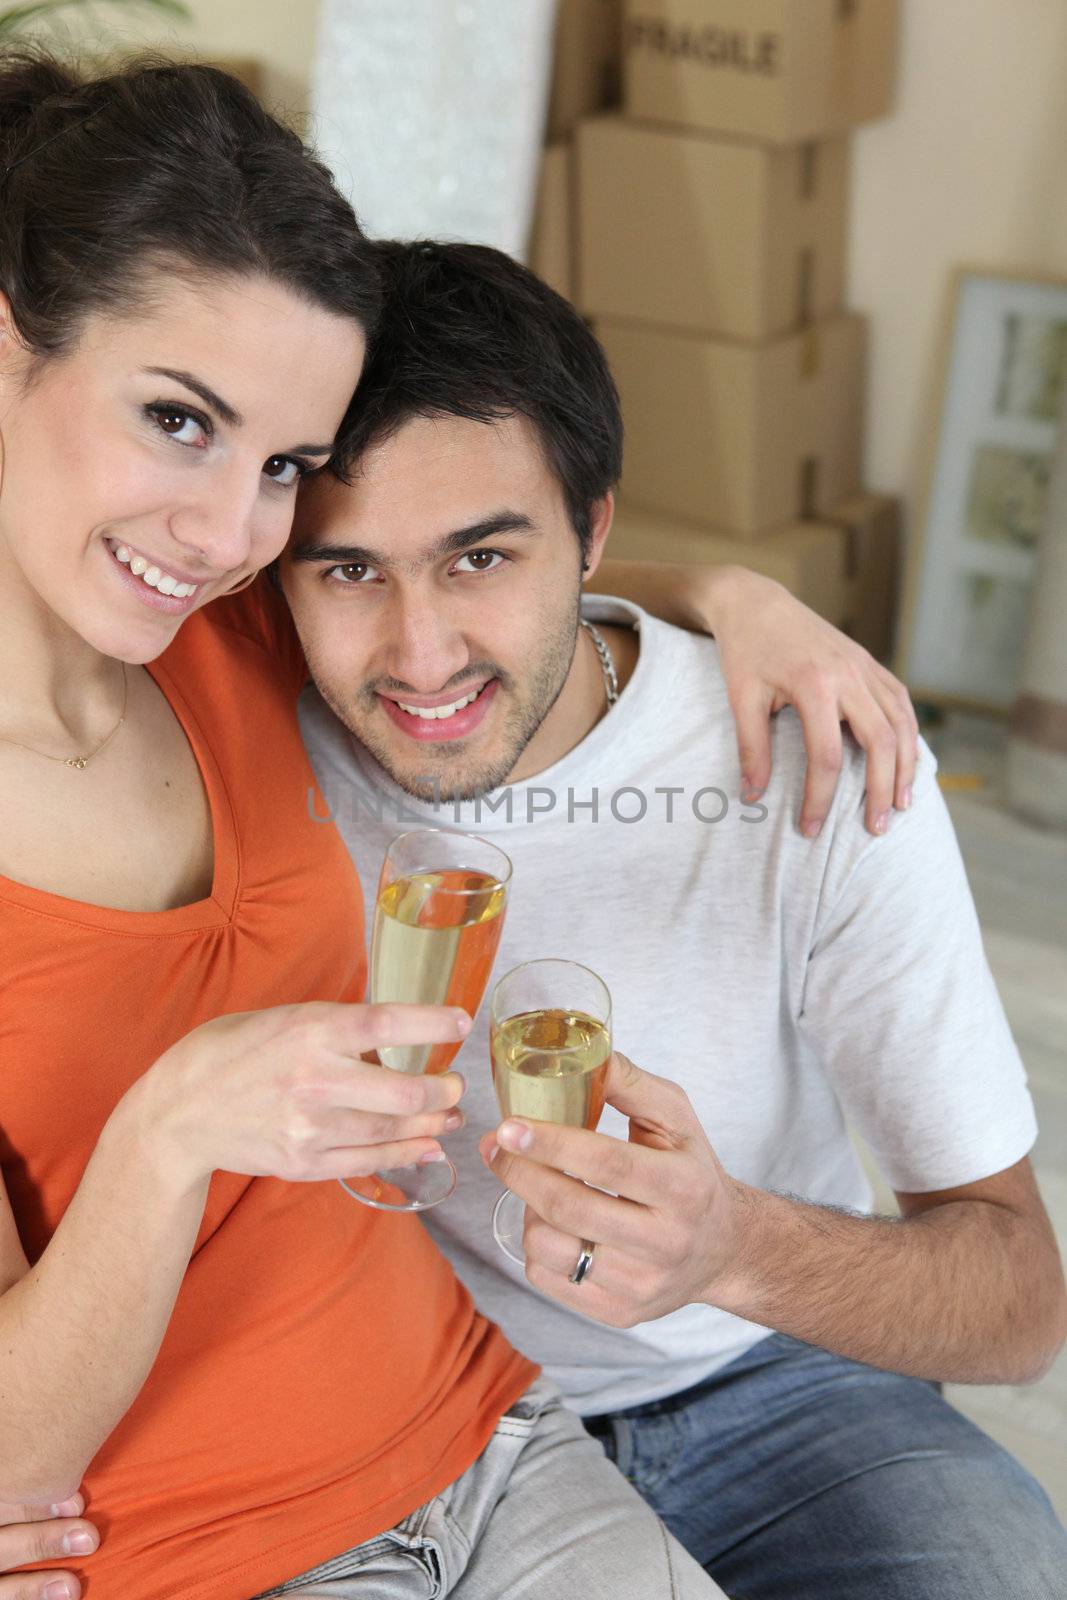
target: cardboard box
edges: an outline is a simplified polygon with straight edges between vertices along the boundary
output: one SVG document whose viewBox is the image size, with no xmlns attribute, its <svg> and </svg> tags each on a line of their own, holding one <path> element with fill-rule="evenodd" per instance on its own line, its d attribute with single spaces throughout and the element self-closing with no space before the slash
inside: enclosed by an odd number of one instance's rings
<svg viewBox="0 0 1067 1600">
<path fill-rule="evenodd" d="M 595 326 L 619 386 L 626 432 L 623 490 L 627 502 L 744 536 L 826 512 L 860 489 L 865 325 L 858 316 L 841 315 L 823 320 L 801 333 L 761 344 L 714 340 L 598 319 Z"/>
<path fill-rule="evenodd" d="M 573 218 L 573 148 L 568 142 L 547 147 L 543 153 L 533 224 L 527 259 L 531 270 L 568 300 L 575 300 L 575 234 Z"/>
<path fill-rule="evenodd" d="M 606 549 L 608 556 L 622 560 L 656 560 L 684 564 L 739 564 L 773 577 L 829 621 L 840 627 L 845 619 L 848 584 L 846 573 L 847 533 L 838 527 L 800 524 L 777 530 L 749 544 L 715 531 L 672 520 L 626 505 L 619 505 Z"/>
<path fill-rule="evenodd" d="M 782 144 L 797 143 L 845 131 L 853 125 L 885 114 L 890 109 L 895 81 L 899 0 L 624 0 L 624 103 L 629 116 Z"/>
<path fill-rule="evenodd" d="M 621 97 L 621 0 L 559 0 L 555 32 L 551 88 L 545 137 L 547 143 L 568 138 L 579 118 L 618 105 Z"/>
<path fill-rule="evenodd" d="M 863 494 L 835 507 L 828 521 L 844 533 L 847 588 L 846 602 L 842 625 L 845 631 L 881 661 L 888 661 L 892 654 L 899 581 L 901 530 L 900 501 L 888 496 Z"/>
<path fill-rule="evenodd" d="M 842 308 L 844 297 L 849 146 L 843 139 L 782 149 L 652 128 L 611 117 L 582 122 L 577 135 L 579 303 L 586 314 L 753 340 L 775 337 Z"/>
</svg>

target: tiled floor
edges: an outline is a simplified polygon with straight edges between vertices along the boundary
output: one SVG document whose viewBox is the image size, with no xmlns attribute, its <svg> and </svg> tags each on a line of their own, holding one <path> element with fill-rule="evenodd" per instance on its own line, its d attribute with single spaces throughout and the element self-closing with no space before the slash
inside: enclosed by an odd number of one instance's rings
<svg viewBox="0 0 1067 1600">
<path fill-rule="evenodd" d="M 1067 834 L 1039 831 L 1016 818 L 1003 806 L 1000 785 L 1001 728 L 995 724 L 957 716 L 927 735 L 937 751 L 942 777 L 983 928 L 987 954 L 1026 1066 L 1041 1128 L 1032 1156 L 1043 1195 L 1067 1257 Z M 1044 1484 L 1062 1519 L 1067 1523 L 1067 1350 L 1046 1377 L 1035 1386 L 1016 1388 L 953 1387 L 948 1391 L 955 1405 L 1012 1450 Z M 982 788 L 952 790 L 952 780 L 972 781 L 982 779 Z"/>
</svg>

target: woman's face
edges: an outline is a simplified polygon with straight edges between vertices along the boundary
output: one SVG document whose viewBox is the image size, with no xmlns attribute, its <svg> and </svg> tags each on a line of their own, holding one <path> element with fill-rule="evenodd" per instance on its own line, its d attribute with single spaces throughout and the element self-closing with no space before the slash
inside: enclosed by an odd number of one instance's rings
<svg viewBox="0 0 1067 1600">
<path fill-rule="evenodd" d="M 365 340 L 357 323 L 312 305 L 271 280 L 257 276 L 195 280 L 160 272 L 141 310 L 124 317 L 92 316 L 73 351 L 32 371 L 8 318 L 0 327 L 0 582 L 9 597 L 20 587 L 47 617 L 57 618 L 100 652 L 133 663 L 151 660 L 164 650 L 186 617 L 274 559 L 287 541 L 300 476 L 324 463 L 361 371 Z"/>
</svg>

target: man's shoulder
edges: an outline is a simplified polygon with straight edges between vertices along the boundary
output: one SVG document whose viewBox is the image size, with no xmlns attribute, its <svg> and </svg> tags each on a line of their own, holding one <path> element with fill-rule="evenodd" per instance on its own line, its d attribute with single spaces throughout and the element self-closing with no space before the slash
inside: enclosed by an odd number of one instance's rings
<svg viewBox="0 0 1067 1600">
<path fill-rule="evenodd" d="M 687 630 L 658 618 L 632 602 L 607 596 L 596 595 L 583 597 L 582 617 L 598 626 L 627 628 L 638 632 L 640 644 L 637 666 L 634 676 L 638 690 L 650 689 L 670 695 L 670 704 L 678 713 L 699 709 L 705 719 L 717 711 L 729 716 L 729 704 L 717 643 L 711 635 Z"/>
</svg>

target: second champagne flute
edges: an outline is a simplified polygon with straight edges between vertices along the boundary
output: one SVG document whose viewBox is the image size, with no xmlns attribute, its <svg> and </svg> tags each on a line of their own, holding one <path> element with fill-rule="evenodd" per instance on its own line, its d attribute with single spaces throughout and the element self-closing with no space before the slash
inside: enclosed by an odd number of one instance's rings
<svg viewBox="0 0 1067 1600">
<path fill-rule="evenodd" d="M 511 865 L 505 853 L 475 835 L 442 829 L 424 829 L 401 835 L 390 843 L 381 870 L 372 936 L 369 997 L 372 1004 L 393 1002 L 462 1007 L 473 1019 L 481 1002 L 494 961 L 502 929 Z M 340 1180 L 348 1193 L 364 1203 L 385 1210 L 419 1211 L 440 1203 L 454 1191 L 456 1170 L 448 1159 L 389 1170 L 365 1179 Z M 462 1044 L 460 1040 L 449 1044 L 384 1047 L 378 1051 L 383 1066 L 411 1074 L 438 1074 L 447 1071 Z"/>
<path fill-rule="evenodd" d="M 603 1106 L 611 1043 L 611 999 L 604 982 L 588 968 L 567 959 L 542 959 L 525 963 L 507 973 L 494 987 L 490 1004 L 490 1044 L 493 1078 L 502 1117 L 517 1116 L 587 1129 L 596 1128 Z M 499 1246 L 517 1265 L 524 1265 L 523 1244 L 525 1205 L 517 1195 L 507 1190 L 497 1201 L 493 1214 L 493 1233 Z"/>
</svg>

